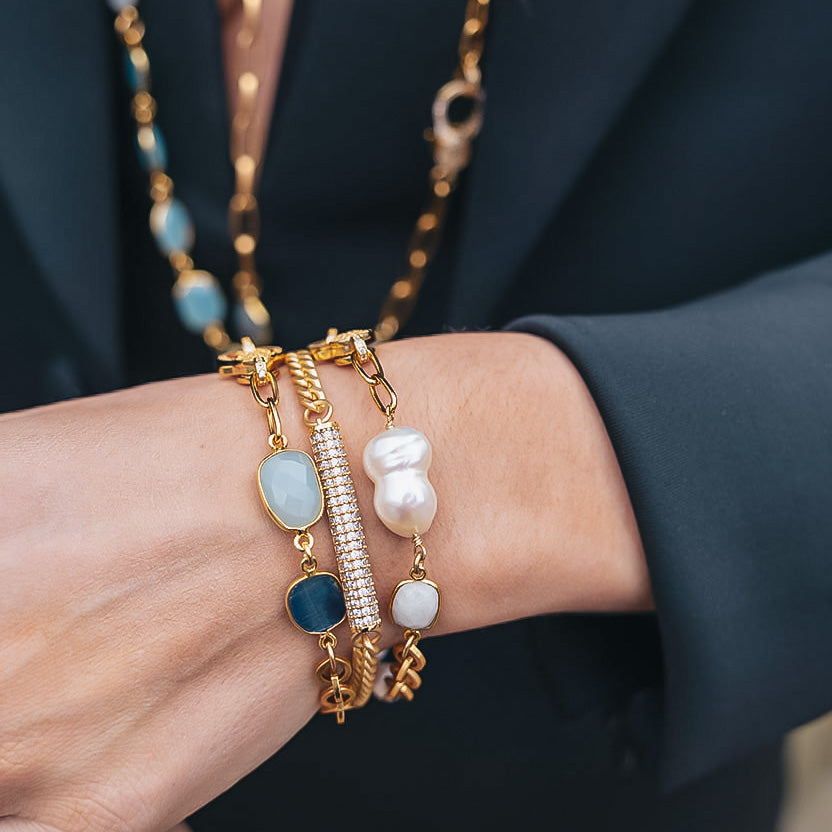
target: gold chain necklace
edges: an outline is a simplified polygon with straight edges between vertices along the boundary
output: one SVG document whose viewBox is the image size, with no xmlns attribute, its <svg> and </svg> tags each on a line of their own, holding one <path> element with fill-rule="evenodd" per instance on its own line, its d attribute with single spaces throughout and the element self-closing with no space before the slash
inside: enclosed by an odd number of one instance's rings
<svg viewBox="0 0 832 832">
<path fill-rule="evenodd" d="M 427 201 L 416 222 L 407 247 L 406 272 L 393 283 L 383 303 L 374 332 L 376 342 L 391 340 L 408 320 L 417 301 L 427 270 L 437 251 L 447 212 L 447 202 L 471 156 L 472 144 L 482 125 L 485 99 L 480 68 L 490 0 L 468 0 L 458 50 L 459 62 L 451 79 L 438 90 L 432 106 L 433 128 L 425 132 L 434 152 Z M 220 284 L 211 273 L 195 268 L 190 254 L 194 240 L 194 227 L 185 205 L 174 197 L 174 182 L 167 172 L 167 152 L 156 120 L 157 104 L 150 91 L 150 61 L 144 46 L 145 26 L 133 0 L 107 0 L 116 11 L 115 30 L 127 50 L 128 82 L 133 90 L 132 113 L 136 123 L 139 158 L 150 177 L 150 229 L 163 255 L 167 257 L 176 275 L 172 292 L 175 306 L 185 329 L 201 335 L 206 344 L 220 352 L 228 348 L 232 340 L 225 326 L 227 303 Z M 261 297 L 263 285 L 256 267 L 255 254 L 260 234 L 260 214 L 255 192 L 258 170 L 262 160 L 262 147 L 254 142 L 252 128 L 256 119 L 260 79 L 252 68 L 251 50 L 259 30 L 263 0 L 243 0 L 243 22 L 236 39 L 236 48 L 241 51 L 243 70 L 237 78 L 238 97 L 230 135 L 231 159 L 235 174 L 235 192 L 229 203 L 229 229 L 239 266 L 232 283 L 236 298 L 234 324 L 239 333 L 261 344 L 271 339 L 271 319 Z M 468 114 L 460 120 L 452 119 L 451 108 L 459 101 L 468 104 Z"/>
</svg>

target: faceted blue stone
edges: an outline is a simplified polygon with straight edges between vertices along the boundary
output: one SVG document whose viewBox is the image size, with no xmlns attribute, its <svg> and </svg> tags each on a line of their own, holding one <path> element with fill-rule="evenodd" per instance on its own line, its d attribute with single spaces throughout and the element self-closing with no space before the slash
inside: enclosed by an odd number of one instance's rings
<svg viewBox="0 0 832 832">
<path fill-rule="evenodd" d="M 167 147 L 161 132 L 157 125 L 141 127 L 137 133 L 137 147 L 140 163 L 146 172 L 164 170 L 167 165 Z"/>
<path fill-rule="evenodd" d="M 224 319 L 227 311 L 226 299 L 216 278 L 208 272 L 196 270 L 183 272 L 176 281 L 172 291 L 175 308 L 184 327 L 198 335 L 210 324 Z"/>
<path fill-rule="evenodd" d="M 139 1 L 140 0 L 106 0 L 111 9 L 116 12 L 119 12 L 128 6 L 137 6 Z"/>
<path fill-rule="evenodd" d="M 258 470 L 258 480 L 262 499 L 273 519 L 284 529 L 297 531 L 307 529 L 319 519 L 323 511 L 323 493 L 314 463 L 309 455 L 297 450 L 281 450 L 267 457 L 262 461 Z"/>
<path fill-rule="evenodd" d="M 286 606 L 290 616 L 297 626 L 309 633 L 318 634 L 324 633 L 338 624 L 344 619 L 346 611 L 344 598 L 341 586 L 336 577 L 329 573 L 318 573 L 311 576 L 302 578 L 291 585 L 286 595 Z"/>
<path fill-rule="evenodd" d="M 191 250 L 194 240 L 194 227 L 188 210 L 180 200 L 174 198 L 154 205 L 151 210 L 149 219 L 150 227 L 160 251 L 166 256 L 178 251 L 187 253 Z"/>
</svg>

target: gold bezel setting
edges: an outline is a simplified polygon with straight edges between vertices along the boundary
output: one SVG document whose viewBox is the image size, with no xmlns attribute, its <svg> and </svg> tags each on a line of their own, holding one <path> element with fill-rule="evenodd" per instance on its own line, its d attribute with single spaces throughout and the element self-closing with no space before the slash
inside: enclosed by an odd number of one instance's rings
<svg viewBox="0 0 832 832">
<path fill-rule="evenodd" d="M 262 459 L 257 470 L 257 484 L 261 499 L 271 519 L 284 531 L 295 532 L 300 532 L 308 529 L 320 520 L 323 515 L 325 503 L 323 487 L 318 469 L 314 461 L 310 455 L 301 450 L 284 448 L 271 453 Z M 302 526 L 287 526 L 280 517 L 274 512 L 267 499 L 263 489 L 261 474 L 264 464 L 269 460 L 283 454 L 302 455 L 308 462 L 310 469 L 314 472 L 320 498 L 320 508 L 314 518 Z"/>
<path fill-rule="evenodd" d="M 346 607 L 344 604 L 344 612 L 337 621 L 325 629 L 321 630 L 310 630 L 303 627 L 298 623 L 293 614 L 289 604 L 289 597 L 293 589 L 298 585 L 306 581 L 313 580 L 320 577 L 327 577 L 332 579 L 337 585 L 341 591 L 342 599 L 343 597 L 343 588 L 339 579 L 335 574 L 327 571 L 316 571 L 314 574 L 301 576 L 292 581 L 286 590 L 284 598 L 284 605 L 288 616 L 295 627 L 303 632 L 314 635 L 323 635 L 343 623 L 346 618 Z"/>
<path fill-rule="evenodd" d="M 408 578 L 399 582 L 396 586 L 391 594 L 388 606 L 388 615 L 393 622 L 405 629 L 422 630 L 427 630 L 432 628 L 438 619 L 441 610 L 442 600 L 442 594 L 438 585 L 434 582 L 425 578 L 417 580 L 412 578 Z M 438 602 L 436 612 L 429 624 L 421 627 L 406 627 L 394 621 L 392 609 L 395 598 L 401 587 L 411 584 L 421 584 L 431 586 L 436 592 Z"/>
</svg>

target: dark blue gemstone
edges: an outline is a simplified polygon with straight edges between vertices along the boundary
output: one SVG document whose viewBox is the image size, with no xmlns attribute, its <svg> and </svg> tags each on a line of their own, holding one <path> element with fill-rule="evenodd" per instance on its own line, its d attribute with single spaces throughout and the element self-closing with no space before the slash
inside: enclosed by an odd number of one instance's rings
<svg viewBox="0 0 832 832">
<path fill-rule="evenodd" d="M 344 619 L 346 611 L 342 588 L 337 578 L 329 573 L 319 573 L 308 577 L 300 579 L 290 586 L 286 599 L 287 610 L 296 625 L 307 632 L 316 634 L 323 633 L 340 623 Z"/>
</svg>

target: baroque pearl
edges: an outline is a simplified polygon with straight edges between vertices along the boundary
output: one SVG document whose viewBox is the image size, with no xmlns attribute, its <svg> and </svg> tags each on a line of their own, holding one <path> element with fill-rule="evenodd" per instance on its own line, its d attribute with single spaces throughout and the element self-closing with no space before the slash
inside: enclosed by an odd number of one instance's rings
<svg viewBox="0 0 832 832">
<path fill-rule="evenodd" d="M 405 427 L 397 427 L 385 431 L 370 440 L 364 450 L 363 463 L 365 471 L 375 485 L 374 508 L 380 520 L 393 532 L 404 537 L 425 533 L 431 526 L 437 507 L 436 494 L 426 475 L 431 462 L 431 446 L 425 436 L 417 430 Z"/>
</svg>

